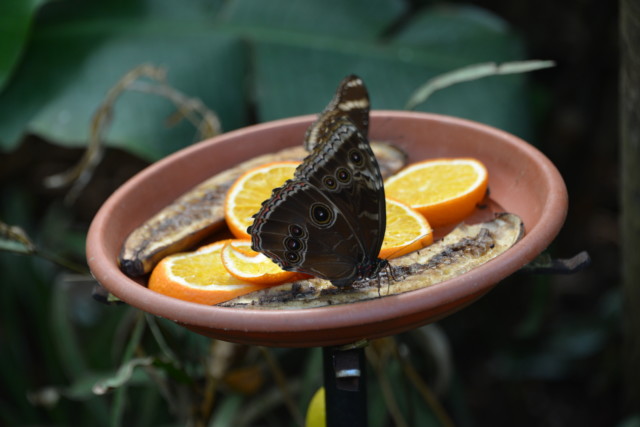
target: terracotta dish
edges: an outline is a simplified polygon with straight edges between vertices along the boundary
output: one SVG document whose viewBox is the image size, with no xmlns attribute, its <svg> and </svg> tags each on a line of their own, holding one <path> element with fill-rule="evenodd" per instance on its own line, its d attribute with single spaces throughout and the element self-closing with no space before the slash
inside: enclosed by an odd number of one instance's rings
<svg viewBox="0 0 640 427">
<path fill-rule="evenodd" d="M 440 319 L 468 305 L 490 290 L 501 280 L 532 260 L 551 243 L 563 224 L 567 208 L 567 193 L 563 180 L 554 165 L 537 149 L 515 136 L 488 126 L 456 118 L 422 113 L 395 111 L 373 111 L 371 115 L 370 139 L 392 142 L 408 153 L 410 162 L 431 158 L 460 156 L 479 158 L 487 167 L 490 175 L 489 186 L 492 205 L 520 216 L 524 222 L 526 233 L 523 239 L 505 253 L 461 276 L 417 291 L 356 303 L 301 310 L 263 310 L 227 308 L 201 305 L 167 297 L 147 289 L 143 280 L 130 279 L 119 270 L 116 259 L 125 238 L 134 229 L 160 209 L 194 185 L 219 172 L 253 156 L 300 144 L 306 128 L 316 117 L 311 115 L 270 122 L 233 131 L 186 148 L 148 167 L 119 188 L 102 206 L 91 225 L 87 242 L 87 256 L 92 273 L 101 284 L 125 302 L 144 311 L 172 320 L 200 334 L 223 340 L 257 345 L 291 347 L 329 346 L 396 334 Z"/>
</svg>

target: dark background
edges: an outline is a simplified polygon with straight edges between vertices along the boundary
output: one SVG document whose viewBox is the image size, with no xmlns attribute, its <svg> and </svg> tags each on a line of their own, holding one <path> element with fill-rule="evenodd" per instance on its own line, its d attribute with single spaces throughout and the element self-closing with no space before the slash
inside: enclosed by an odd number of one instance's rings
<svg viewBox="0 0 640 427">
<path fill-rule="evenodd" d="M 587 250 L 593 262 L 586 270 L 570 275 L 536 276 L 517 274 L 507 279 L 477 303 L 437 324 L 446 334 L 455 374 L 442 400 L 458 425 L 563 426 L 567 425 L 604 426 L 620 425 L 633 414 L 634 405 L 625 393 L 621 319 L 622 306 L 620 264 L 618 134 L 618 9 L 615 1 L 576 0 L 564 1 L 471 1 L 505 19 L 524 40 L 528 58 L 555 60 L 556 68 L 530 75 L 535 144 L 556 164 L 567 184 L 570 199 L 567 221 L 550 250 L 553 257 L 566 258 Z M 58 202 L 65 192 L 42 189 L 42 179 L 75 163 L 83 150 L 58 146 L 28 135 L 17 150 L 0 155 L 0 181 L 23 184 L 35 197 L 28 202 L 35 211 Z M 80 230 L 87 226 L 99 206 L 117 186 L 148 163 L 120 149 L 110 148 L 90 185 L 74 207 L 72 229 Z M 64 371 L 51 360 L 54 350 L 34 338 L 23 345 L 32 370 L 25 374 L 28 389 L 67 382 Z M 5 382 L 6 406 L 9 423 L 30 410 L 21 384 Z M 82 403 L 66 402 L 62 410 L 34 409 L 27 418 L 30 423 L 59 424 Z M 27 330 L 39 330 L 44 321 L 25 316 L 3 300 L 5 310 L 14 310 L 16 321 Z M 7 323 L 0 326 L 0 336 L 9 343 L 13 336 Z M 46 309 L 44 304 L 19 301 L 17 307 L 30 306 L 33 311 Z M 413 1 L 407 16 L 432 2 Z M 14 193 L 4 193 L 3 204 Z M 97 412 L 89 407 L 87 419 Z M 117 321 L 110 318 L 104 321 L 113 325 Z M 21 403 L 13 403 L 22 394 Z M 100 348 L 91 351 L 99 355 Z"/>
<path fill-rule="evenodd" d="M 504 17 L 523 35 L 531 58 L 555 59 L 559 65 L 549 72 L 532 75 L 533 82 L 550 91 L 549 110 L 537 118 L 537 139 L 543 152 L 556 164 L 565 179 L 569 195 L 569 210 L 565 226 L 556 239 L 552 249 L 555 257 L 570 257 L 585 249 L 593 259 L 589 269 L 569 276 L 533 277 L 517 275 L 508 279 L 482 301 L 467 310 L 466 319 L 454 316 L 442 322 L 445 329 L 454 329 L 463 335 L 452 339 L 456 358 L 472 388 L 474 408 L 483 415 L 477 418 L 495 420 L 505 413 L 521 425 L 615 425 L 631 404 L 624 395 L 622 344 L 620 318 L 621 295 L 619 218 L 618 117 L 618 12 L 616 2 L 578 1 L 569 2 L 489 1 L 474 2 Z M 486 332 L 482 321 L 487 315 L 496 317 L 491 325 L 503 325 Z M 503 375 L 511 376 L 511 381 L 504 381 Z"/>
</svg>

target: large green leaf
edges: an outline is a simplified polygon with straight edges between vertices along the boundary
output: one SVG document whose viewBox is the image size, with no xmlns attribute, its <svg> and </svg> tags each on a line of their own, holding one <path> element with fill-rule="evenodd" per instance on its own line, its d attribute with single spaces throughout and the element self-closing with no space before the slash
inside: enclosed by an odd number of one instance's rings
<svg viewBox="0 0 640 427">
<path fill-rule="evenodd" d="M 31 25 L 35 11 L 47 0 L 3 0 L 0 4 L 0 90 L 4 87 L 18 61 L 27 42 Z"/>
<path fill-rule="evenodd" d="M 269 0 L 237 0 L 229 2 L 221 15 L 222 22 L 231 23 L 234 29 L 247 32 L 253 35 L 262 34 L 270 39 L 276 37 L 289 42 L 306 45 L 312 45 L 317 37 L 324 38 L 377 41 L 385 32 L 406 10 L 407 4 L 401 0 L 321 0 Z"/>
<path fill-rule="evenodd" d="M 86 143 L 91 117 L 107 92 L 127 71 L 144 62 L 166 66 L 170 85 L 188 95 L 198 97 L 220 116 L 225 131 L 248 124 L 252 108 L 259 122 L 321 111 L 343 76 L 353 73 L 361 75 L 369 87 L 374 109 L 401 109 L 418 86 L 437 75 L 470 64 L 489 61 L 501 62 L 522 59 L 522 46 L 502 20 L 480 9 L 454 6 L 425 9 L 409 17 L 404 2 L 397 0 L 358 1 L 316 0 L 285 1 L 237 0 L 210 3 L 200 0 L 180 2 L 143 0 L 118 2 L 64 2 L 48 5 L 34 31 L 32 43 L 11 84 L 0 95 L 0 148 L 14 149 L 25 132 L 36 133 L 55 143 L 78 146 Z M 474 119 L 526 136 L 528 125 L 523 76 L 501 76 L 461 84 L 436 93 L 418 109 Z M 174 110 L 169 101 L 147 94 L 127 92 L 117 101 L 114 119 L 105 140 L 152 161 L 194 141 L 195 130 L 187 123 L 167 130 L 163 120 Z"/>
<path fill-rule="evenodd" d="M 255 60 L 256 92 L 259 116 L 262 121 L 319 111 L 330 98 L 338 81 L 347 74 L 355 73 L 363 77 L 370 91 L 373 107 L 377 109 L 402 109 L 412 93 L 424 82 L 437 75 L 459 67 L 479 62 L 516 60 L 523 57 L 521 45 L 501 20 L 481 10 L 470 8 L 449 7 L 428 9 L 417 15 L 389 41 L 373 43 L 335 37 L 331 34 L 315 37 L 303 44 L 296 38 L 283 38 L 277 31 L 247 30 L 255 36 Z M 477 120 L 524 136 L 528 135 L 528 125 L 523 75 L 487 79 L 461 84 L 435 94 L 418 109 Z"/>
<path fill-rule="evenodd" d="M 36 29 L 30 51 L 19 69 L 20 74 L 0 97 L 0 140 L 6 148 L 14 148 L 25 130 L 36 133 L 52 141 L 67 145 L 85 145 L 88 137 L 90 120 L 108 90 L 129 70 L 142 63 L 153 63 L 167 68 L 169 84 L 186 94 L 197 97 L 218 113 L 227 129 L 246 124 L 246 105 L 244 93 L 246 70 L 246 55 L 240 40 L 209 28 L 208 20 L 199 15 L 194 17 L 186 13 L 166 16 L 155 12 L 143 19 L 137 17 L 141 3 L 132 2 L 130 6 L 121 5 L 122 13 L 116 17 L 113 9 L 107 14 L 100 14 L 86 6 L 84 15 L 80 4 L 73 11 L 73 18 L 63 13 L 64 19 L 50 19 Z M 113 123 L 107 135 L 107 143 L 124 148 L 152 161 L 192 142 L 196 133 L 192 126 L 185 123 L 168 129 L 163 121 L 175 110 L 169 101 L 154 95 L 128 92 L 117 101 Z"/>
<path fill-rule="evenodd" d="M 210 38 L 195 34 L 166 37 L 153 36 L 110 38 L 99 44 L 97 48 L 86 46 L 87 57 L 73 63 L 73 67 L 66 70 L 75 77 L 31 120 L 30 130 L 56 141 L 84 144 L 88 134 L 88 125 L 99 101 L 116 81 L 130 69 L 144 61 L 167 67 L 169 83 L 183 92 L 199 97 L 209 107 L 220 112 L 221 120 L 231 128 L 244 124 L 243 77 L 245 73 L 245 59 L 240 49 L 240 44 L 236 39 L 220 36 Z M 168 100 L 152 95 L 143 93 L 127 92 L 117 101 L 113 125 L 107 137 L 112 144 L 126 148 L 146 158 L 152 158 L 169 153 L 193 141 L 195 133 L 194 128 L 186 123 L 168 129 L 163 121 L 176 110 Z M 72 61 L 66 60 L 58 65 L 62 67 Z M 114 57 L 118 61 L 110 64 Z"/>
</svg>

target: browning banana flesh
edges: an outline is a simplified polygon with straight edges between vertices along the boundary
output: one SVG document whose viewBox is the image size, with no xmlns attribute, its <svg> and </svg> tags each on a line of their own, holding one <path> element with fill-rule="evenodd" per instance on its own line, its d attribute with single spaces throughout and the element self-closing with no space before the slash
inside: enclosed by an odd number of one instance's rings
<svg viewBox="0 0 640 427">
<path fill-rule="evenodd" d="M 197 185 L 156 214 L 132 232 L 124 242 L 118 260 L 121 270 L 130 277 L 138 277 L 150 272 L 159 261 L 166 256 L 189 248 L 224 225 L 224 202 L 227 191 L 239 176 L 251 169 L 270 162 L 294 160 L 302 161 L 308 153 L 303 147 L 292 147 L 270 154 L 255 157 L 220 173 Z M 372 148 L 378 161 L 383 178 L 389 176 L 405 166 L 407 158 L 406 154 L 398 148 L 388 143 L 372 142 Z"/>
<path fill-rule="evenodd" d="M 225 307 L 260 309 L 298 309 L 350 303 L 402 293 L 427 287 L 461 275 L 503 253 L 515 244 L 524 234 L 524 225 L 517 215 L 506 213 L 500 213 L 492 221 L 471 225 L 461 224 L 442 239 L 423 249 L 389 261 L 391 268 L 391 277 L 373 278 L 356 284 L 349 288 L 336 288 L 328 281 L 316 278 L 312 278 L 263 289 L 220 304 Z"/>
</svg>

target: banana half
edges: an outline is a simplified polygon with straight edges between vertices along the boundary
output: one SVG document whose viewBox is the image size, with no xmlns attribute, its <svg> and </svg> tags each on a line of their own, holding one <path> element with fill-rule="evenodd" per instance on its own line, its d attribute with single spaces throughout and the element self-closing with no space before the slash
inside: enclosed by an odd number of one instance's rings
<svg viewBox="0 0 640 427">
<path fill-rule="evenodd" d="M 130 277 L 138 277 L 149 273 L 160 260 L 168 255 L 188 249 L 204 238 L 224 225 L 224 202 L 227 191 L 239 176 L 251 169 L 270 162 L 278 161 L 297 160 L 301 161 L 308 153 L 302 146 L 285 149 L 275 153 L 258 156 L 222 172 L 199 184 L 174 201 L 132 232 L 124 242 L 118 260 L 121 270 Z M 407 158 L 405 153 L 393 145 L 380 142 L 372 142 L 371 145 L 379 164 L 383 178 L 391 175 L 399 170 L 406 164 Z"/>
</svg>

